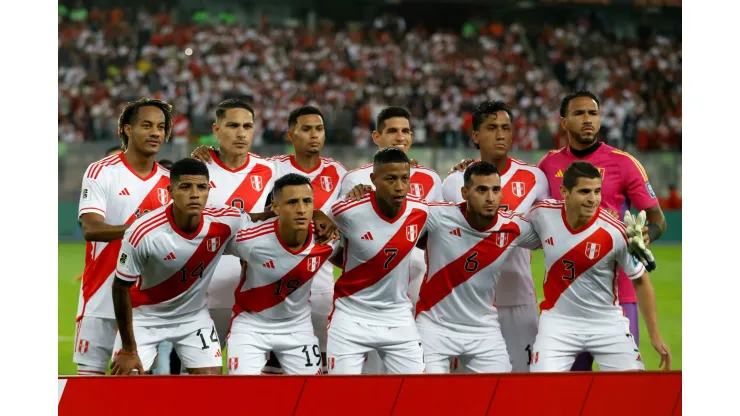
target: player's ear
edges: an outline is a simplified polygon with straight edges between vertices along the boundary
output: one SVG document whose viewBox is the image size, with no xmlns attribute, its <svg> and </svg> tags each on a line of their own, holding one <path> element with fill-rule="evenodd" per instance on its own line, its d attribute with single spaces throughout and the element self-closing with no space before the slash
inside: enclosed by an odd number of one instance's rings
<svg viewBox="0 0 740 416">
<path fill-rule="evenodd" d="M 287 140 L 291 143 L 293 143 L 293 133 L 291 128 L 288 128 L 286 131 L 286 136 Z"/>
<path fill-rule="evenodd" d="M 379 144 L 380 134 L 376 131 L 378 130 L 374 130 L 372 133 L 372 139 L 375 144 L 379 146 Z"/>
<path fill-rule="evenodd" d="M 566 119 L 565 117 L 561 117 L 560 122 L 561 129 L 564 131 L 567 131 L 566 124 L 567 124 Z"/>
<path fill-rule="evenodd" d="M 215 135 L 218 133 L 219 129 L 219 127 L 217 123 L 215 121 L 212 125 L 212 131 L 214 134 Z"/>
<path fill-rule="evenodd" d="M 130 124 L 126 124 L 123 126 L 123 130 L 129 140 L 129 144 L 130 144 L 132 137 L 132 127 Z"/>
<path fill-rule="evenodd" d="M 468 199 L 468 191 L 466 187 L 464 186 L 462 187 L 461 188 L 461 193 L 463 200 L 467 201 Z"/>
<path fill-rule="evenodd" d="M 167 189 L 171 200 L 174 200 L 174 187 L 171 181 L 170 184 L 167 185 Z"/>
<path fill-rule="evenodd" d="M 474 143 L 475 144 L 479 146 L 480 145 L 478 135 L 478 131 L 474 130 L 472 134 L 472 140 Z"/>
<path fill-rule="evenodd" d="M 560 191 L 561 197 L 564 201 L 566 196 L 568 192 L 568 191 L 566 187 L 562 185 L 560 185 Z"/>
</svg>

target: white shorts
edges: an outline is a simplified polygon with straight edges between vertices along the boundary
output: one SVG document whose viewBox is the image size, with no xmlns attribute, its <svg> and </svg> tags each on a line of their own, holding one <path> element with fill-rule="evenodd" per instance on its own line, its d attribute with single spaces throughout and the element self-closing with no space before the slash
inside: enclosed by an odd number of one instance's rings
<svg viewBox="0 0 740 416">
<path fill-rule="evenodd" d="M 210 309 L 209 307 L 209 313 L 214 324 L 220 341 L 222 349 L 225 347 L 229 329 L 231 324 L 232 310 L 231 308 L 218 308 Z"/>
<path fill-rule="evenodd" d="M 82 374 L 105 373 L 112 354 L 117 331 L 117 324 L 115 319 L 92 317 L 82 317 L 77 323 L 75 336 L 73 362 L 86 368 L 85 370 L 77 370 Z"/>
<path fill-rule="evenodd" d="M 513 372 L 529 372 L 529 367 L 531 363 L 532 354 L 532 350 L 538 331 L 538 309 L 536 304 L 526 304 L 528 305 L 505 306 L 498 306 L 499 321 L 501 328 L 501 332 L 506 343 L 507 348 L 511 361 Z"/>
<path fill-rule="evenodd" d="M 311 305 L 311 319 L 315 334 L 318 340 L 321 352 L 326 352 L 327 333 L 328 323 L 328 318 L 331 313 L 333 306 L 333 291 L 325 291 L 315 292 L 311 290 L 309 301 Z"/>
<path fill-rule="evenodd" d="M 533 359 L 530 368 L 530 372 L 569 372 L 578 353 L 587 352 L 592 354 L 601 371 L 615 371 L 644 370 L 644 366 L 638 349 L 630 332 L 627 323 L 623 332 L 612 332 L 595 335 L 575 334 L 553 328 L 540 327 L 533 349 Z"/>
<path fill-rule="evenodd" d="M 235 302 L 235 298 L 234 293 L 240 282 L 241 269 L 240 258 L 230 255 L 222 255 L 217 264 L 208 287 L 207 305 L 209 309 L 227 309 L 231 310 Z"/>
<path fill-rule="evenodd" d="M 421 335 L 424 352 L 424 359 L 426 366 L 426 372 L 430 374 L 446 374 L 451 372 L 452 360 L 457 356 L 461 365 L 467 372 L 478 373 L 502 373 L 511 372 L 512 368 L 504 339 L 498 329 L 493 329 L 490 336 L 478 339 L 466 339 L 448 336 L 424 327 L 420 327 L 419 331 Z"/>
<path fill-rule="evenodd" d="M 373 350 L 377 350 L 389 374 L 423 374 L 425 368 L 421 338 L 415 324 L 406 326 L 393 327 L 363 324 L 334 317 L 329 327 L 327 349 L 328 369 L 330 374 L 361 374 L 366 355 Z"/>
<path fill-rule="evenodd" d="M 321 356 L 316 336 L 310 332 L 299 332 L 284 334 L 269 334 L 252 332 L 245 329 L 241 329 L 236 325 L 232 329 L 228 341 L 228 362 L 227 367 L 230 375 L 260 375 L 272 351 L 279 361 L 284 374 L 293 375 L 312 375 L 321 374 Z"/>
<path fill-rule="evenodd" d="M 134 323 L 133 329 L 139 357 L 145 371 L 149 371 L 157 355 L 157 347 L 161 342 L 166 341 L 172 342 L 175 350 L 182 363 L 183 367 L 187 369 L 215 367 L 222 367 L 222 356 L 220 344 L 214 323 L 205 309 L 195 320 L 184 323 L 176 323 L 165 325 L 156 325 L 150 326 Z M 120 334 L 116 334 L 113 358 L 121 347 L 121 341 Z"/>
</svg>

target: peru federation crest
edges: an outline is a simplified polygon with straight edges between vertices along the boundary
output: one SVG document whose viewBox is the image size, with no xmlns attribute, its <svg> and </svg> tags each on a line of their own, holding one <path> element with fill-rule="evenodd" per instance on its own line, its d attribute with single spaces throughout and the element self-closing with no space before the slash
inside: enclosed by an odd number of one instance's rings
<svg viewBox="0 0 740 416">
<path fill-rule="evenodd" d="M 410 193 L 416 197 L 418 198 L 422 198 L 424 194 L 424 187 L 422 184 L 416 183 L 411 183 L 410 186 Z"/>
<path fill-rule="evenodd" d="M 508 240 L 508 233 L 507 233 L 502 232 L 497 235 L 495 239 L 495 243 L 499 248 L 503 248 L 506 247 Z"/>
<path fill-rule="evenodd" d="M 328 192 L 331 192 L 333 188 L 333 184 L 332 179 L 330 176 L 320 176 L 320 184 L 322 189 Z"/>
<path fill-rule="evenodd" d="M 418 227 L 415 223 L 414 225 L 410 225 L 406 227 L 406 237 L 408 241 L 412 242 L 416 241 L 416 239 L 418 235 Z"/>
<path fill-rule="evenodd" d="M 588 242 L 585 247 L 585 253 L 586 257 L 592 260 L 598 257 L 600 252 L 600 244 L 599 244 Z"/>
<path fill-rule="evenodd" d="M 219 249 L 220 245 L 220 237 L 212 237 L 214 238 L 210 238 L 207 242 L 207 246 L 206 247 L 209 252 L 215 252 Z"/>
<path fill-rule="evenodd" d="M 251 184 L 254 190 L 258 191 L 258 192 L 262 190 L 263 186 L 262 176 L 251 176 L 250 178 Z"/>
<path fill-rule="evenodd" d="M 157 190 L 158 200 L 162 205 L 166 205 L 170 201 L 169 194 L 166 188 L 158 188 Z"/>
<path fill-rule="evenodd" d="M 520 198 L 526 195 L 526 186 L 524 182 L 512 182 L 512 193 L 516 196 Z"/>
<path fill-rule="evenodd" d="M 312 273 L 317 271 L 319 267 L 320 263 L 320 258 L 318 257 L 310 257 L 308 260 L 307 265 L 308 271 Z"/>
</svg>

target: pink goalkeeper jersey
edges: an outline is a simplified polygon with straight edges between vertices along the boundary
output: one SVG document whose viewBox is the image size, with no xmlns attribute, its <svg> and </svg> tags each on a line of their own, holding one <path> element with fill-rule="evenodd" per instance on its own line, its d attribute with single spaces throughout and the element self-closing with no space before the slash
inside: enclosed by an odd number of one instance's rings
<svg viewBox="0 0 740 416">
<path fill-rule="evenodd" d="M 648 209 L 658 204 L 658 200 L 648 180 L 648 176 L 642 165 L 634 157 L 627 153 L 603 143 L 595 152 L 583 158 L 579 158 L 572 154 L 569 147 L 550 152 L 541 160 L 538 166 L 545 174 L 549 182 L 552 198 L 561 199 L 559 188 L 562 183 L 563 173 L 572 162 L 579 160 L 590 162 L 600 170 L 603 179 L 601 207 L 617 211 L 621 220 L 631 205 L 640 210 Z M 628 277 L 620 269 L 618 288 L 619 303 L 636 303 L 636 295 L 633 287 Z"/>
</svg>

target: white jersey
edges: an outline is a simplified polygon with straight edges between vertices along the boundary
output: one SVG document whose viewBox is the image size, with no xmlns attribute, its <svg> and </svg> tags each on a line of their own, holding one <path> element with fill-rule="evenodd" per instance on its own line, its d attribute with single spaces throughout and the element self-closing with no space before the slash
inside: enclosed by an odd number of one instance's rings
<svg viewBox="0 0 740 416">
<path fill-rule="evenodd" d="M 167 187 L 169 183 L 169 171 L 156 163 L 151 173 L 145 178 L 140 177 L 130 166 L 122 153 L 105 158 L 88 166 L 83 178 L 79 207 L 78 218 L 87 213 L 103 215 L 105 224 L 114 225 L 132 224 L 138 217 L 169 203 L 170 199 Z M 115 319 L 111 294 L 113 278 L 122 240 L 109 242 L 86 242 L 85 265 L 78 303 L 77 321 L 86 316 L 111 319 Z"/>
<path fill-rule="evenodd" d="M 235 238 L 227 245 L 226 253 L 237 256 L 246 262 L 246 273 L 243 268 L 241 280 L 237 289 L 233 322 L 252 332 L 274 334 L 285 334 L 302 331 L 313 332 L 309 299 L 311 282 L 315 275 L 331 256 L 339 250 L 339 244 L 335 242 L 321 246 L 315 243 L 313 236 L 313 227 L 310 227 L 306 244 L 296 251 L 290 250 L 280 239 L 278 231 L 278 217 L 263 222 L 251 224 L 249 228 L 241 229 Z"/>
<path fill-rule="evenodd" d="M 245 164 L 237 169 L 230 169 L 224 165 L 212 149 L 211 152 L 212 163 L 208 164 L 211 189 L 209 193 L 208 204 L 213 205 L 226 205 L 242 209 L 247 212 L 263 212 L 266 201 L 275 181 L 276 177 L 274 164 L 261 158 L 257 155 L 250 153 Z"/>
<path fill-rule="evenodd" d="M 417 167 L 411 166 L 411 170 L 409 194 L 419 199 L 430 201 L 442 201 L 442 182 L 437 172 L 432 169 L 418 165 Z M 343 199 L 352 189 L 358 185 L 368 185 L 374 187 L 371 181 L 370 174 L 374 168 L 372 163 L 347 172 L 342 182 L 340 194 L 340 199 Z"/>
<path fill-rule="evenodd" d="M 536 202 L 549 198 L 549 186 L 545 174 L 538 168 L 513 158 L 508 158 L 508 166 L 500 173 L 502 189 L 501 209 L 523 215 L 527 213 Z M 501 306 L 512 306 L 536 303 L 536 298 L 531 270 L 531 252 L 523 248 L 516 248 L 504 266 L 502 272 L 502 278 L 498 280 L 496 291 L 496 305 Z M 464 173 L 456 171 L 449 175 L 443 183 L 443 194 L 445 201 L 459 203 L 463 201 L 461 189 L 464 185 Z"/>
<path fill-rule="evenodd" d="M 277 179 L 289 173 L 296 173 L 308 177 L 311 181 L 314 198 L 314 207 L 328 214 L 332 206 L 337 200 L 343 198 L 340 194 L 340 185 L 347 172 L 342 164 L 332 159 L 321 157 L 319 165 L 311 171 L 304 170 L 296 163 L 294 155 L 282 155 L 267 159 L 275 164 Z M 332 292 L 334 284 L 334 266 L 327 261 L 313 279 L 311 288 L 312 292 Z"/>
<path fill-rule="evenodd" d="M 248 227 L 251 222 L 249 215 L 236 208 L 208 206 L 204 209 L 198 230 L 192 235 L 184 234 L 175 224 L 172 216 L 173 204 L 154 211 L 139 219 L 125 233 L 116 271 L 117 278 L 136 283 L 130 290 L 134 321 L 150 324 L 181 322 L 197 318 L 197 312 L 206 307 L 206 291 L 216 264 L 226 245 L 239 229 Z"/>
<path fill-rule="evenodd" d="M 498 277 L 516 248 L 530 250 L 540 247 L 540 240 L 530 223 L 520 215 L 500 211 L 491 226 L 484 230 L 475 229 L 467 221 L 467 203 L 457 204 L 430 204 L 427 225 L 427 278 L 422 285 L 419 300 L 416 306 L 417 324 L 420 328 L 426 326 L 451 337 L 489 337 L 492 329 L 498 327 L 498 313 L 494 305 L 496 280 L 512 277 Z"/>
<path fill-rule="evenodd" d="M 345 200 L 337 203 L 332 207 L 331 217 L 342 234 L 345 245 L 343 273 L 335 283 L 334 296 L 334 313 L 355 322 L 373 325 L 400 326 L 415 325 L 411 311 L 412 307 L 408 292 L 411 253 L 419 237 L 424 231 L 428 213 L 428 204 L 422 200 L 408 196 L 398 215 L 391 219 L 384 216 L 377 207 L 374 190 L 358 201 Z"/>
<path fill-rule="evenodd" d="M 565 210 L 563 201 L 548 200 L 537 204 L 527 216 L 540 237 L 545 256 L 546 276 L 543 286 L 545 299 L 541 304 L 541 318 L 581 333 L 594 334 L 603 332 L 603 325 L 620 324 L 624 319 L 622 309 L 618 304 L 617 281 L 619 266 L 623 268 L 629 279 L 640 278 L 645 270 L 643 264 L 629 254 L 625 227 L 609 214 L 599 208 L 593 219 L 579 230 L 572 230 L 565 220 Z"/>
</svg>

